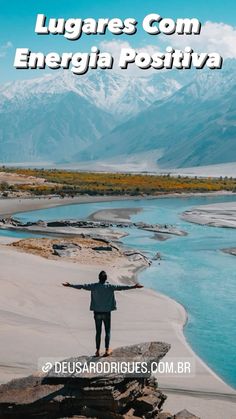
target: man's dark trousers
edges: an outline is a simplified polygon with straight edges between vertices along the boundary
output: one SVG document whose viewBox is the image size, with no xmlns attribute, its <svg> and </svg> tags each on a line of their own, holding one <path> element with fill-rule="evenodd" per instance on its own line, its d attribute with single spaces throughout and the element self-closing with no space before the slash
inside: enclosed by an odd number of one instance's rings
<svg viewBox="0 0 236 419">
<path fill-rule="evenodd" d="M 100 349 L 101 339 L 102 327 L 102 323 L 104 323 L 105 331 L 105 349 L 109 349 L 110 338 L 111 320 L 111 312 L 94 312 L 94 316 L 96 329 L 96 349 L 98 350 Z"/>
</svg>

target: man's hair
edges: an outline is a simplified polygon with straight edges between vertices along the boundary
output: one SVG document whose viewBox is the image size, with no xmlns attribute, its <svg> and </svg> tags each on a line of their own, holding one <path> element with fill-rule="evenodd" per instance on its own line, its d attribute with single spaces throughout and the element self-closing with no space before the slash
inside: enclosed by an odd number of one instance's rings
<svg viewBox="0 0 236 419">
<path fill-rule="evenodd" d="M 103 284 L 105 283 L 107 279 L 107 275 L 105 271 L 101 271 L 99 274 L 99 282 Z"/>
</svg>

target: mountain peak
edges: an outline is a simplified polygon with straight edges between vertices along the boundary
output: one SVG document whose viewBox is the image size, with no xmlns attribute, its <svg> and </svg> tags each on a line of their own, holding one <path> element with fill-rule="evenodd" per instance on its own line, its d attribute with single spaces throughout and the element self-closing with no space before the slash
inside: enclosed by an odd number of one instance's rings
<svg viewBox="0 0 236 419">
<path fill-rule="evenodd" d="M 47 96 L 49 97 L 68 92 L 73 92 L 79 96 L 84 98 L 92 104 L 105 111 L 110 113 L 119 119 L 128 118 L 143 110 L 157 99 L 167 97 L 181 87 L 180 83 L 171 79 L 166 80 L 162 75 L 152 75 L 148 77 L 134 77 L 129 75 L 107 70 L 91 70 L 86 74 L 82 76 L 77 76 L 68 71 L 63 70 L 53 74 L 48 74 L 36 79 L 23 80 L 10 82 L 0 86 L 0 111 L 4 112 L 4 110 L 9 108 L 9 102 L 17 108 L 26 102 L 36 97 Z"/>
</svg>

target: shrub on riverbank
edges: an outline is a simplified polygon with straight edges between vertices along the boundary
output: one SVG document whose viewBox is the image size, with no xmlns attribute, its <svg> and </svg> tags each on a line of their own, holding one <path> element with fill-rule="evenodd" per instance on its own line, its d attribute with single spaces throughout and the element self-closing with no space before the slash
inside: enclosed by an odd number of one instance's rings
<svg viewBox="0 0 236 419">
<path fill-rule="evenodd" d="M 62 196 L 70 195 L 71 196 L 88 194 L 89 195 L 129 195 L 133 196 L 144 195 L 155 195 L 169 193 L 188 193 L 215 192 L 223 190 L 236 192 L 236 179 L 230 178 L 217 178 L 177 177 L 166 175 L 132 174 L 80 172 L 51 169 L 53 170 L 37 169 L 25 169 L 3 168 L 4 172 L 17 174 L 30 177 L 45 179 L 44 183 L 40 184 L 16 184 L 10 187 L 15 191 L 29 192 L 35 195 L 39 195 L 58 194 Z"/>
</svg>

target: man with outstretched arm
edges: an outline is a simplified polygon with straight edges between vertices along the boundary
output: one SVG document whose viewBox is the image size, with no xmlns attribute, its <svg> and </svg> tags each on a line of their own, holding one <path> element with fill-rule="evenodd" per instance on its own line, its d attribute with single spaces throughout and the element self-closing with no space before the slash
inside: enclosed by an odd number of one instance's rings
<svg viewBox="0 0 236 419">
<path fill-rule="evenodd" d="M 95 283 L 86 284 L 82 285 L 74 285 L 67 282 L 62 284 L 63 286 L 67 287 L 71 287 L 77 289 L 81 289 L 91 291 L 91 299 L 90 310 L 94 312 L 94 316 L 96 329 L 96 351 L 95 356 L 100 357 L 100 350 L 102 327 L 102 323 L 104 323 L 105 331 L 105 352 L 104 356 L 109 356 L 112 352 L 109 346 L 110 344 L 111 315 L 111 311 L 116 310 L 116 302 L 114 292 L 119 291 L 128 290 L 138 288 L 143 288 L 143 285 L 136 284 L 132 286 L 118 285 L 112 285 L 107 282 L 107 275 L 105 271 L 101 271 L 99 275 L 99 281 Z"/>
</svg>

